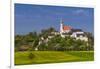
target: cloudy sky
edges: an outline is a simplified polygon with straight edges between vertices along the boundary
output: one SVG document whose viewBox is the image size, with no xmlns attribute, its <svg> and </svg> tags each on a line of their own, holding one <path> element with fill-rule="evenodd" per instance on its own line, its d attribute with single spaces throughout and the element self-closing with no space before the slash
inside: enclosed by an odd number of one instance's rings
<svg viewBox="0 0 100 69">
<path fill-rule="evenodd" d="M 93 33 L 94 31 L 93 32 L 94 26 L 94 9 L 92 8 L 75 7 L 69 7 L 53 6 L 41 5 L 25 4 L 15 4 L 15 14 L 14 12 L 15 16 L 15 34 L 27 34 L 29 32 L 35 32 L 33 31 L 40 32 L 41 30 L 42 29 L 46 29 L 50 27 L 54 27 L 58 32 L 60 28 L 59 29 L 60 25 L 60 20 L 63 19 L 65 25 L 68 25 L 72 27 L 73 28 L 75 28 L 82 29 L 83 31 L 87 31 Z"/>
</svg>

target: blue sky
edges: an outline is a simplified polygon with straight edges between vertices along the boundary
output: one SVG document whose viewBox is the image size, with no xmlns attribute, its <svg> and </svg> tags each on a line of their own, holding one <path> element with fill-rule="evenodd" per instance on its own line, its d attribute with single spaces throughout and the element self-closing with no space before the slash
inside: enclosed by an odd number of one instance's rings
<svg viewBox="0 0 100 69">
<path fill-rule="evenodd" d="M 72 28 L 76 28 L 81 29 L 84 31 L 88 31 L 89 32 L 94 33 L 94 9 L 92 8 L 76 7 L 72 7 L 54 6 L 40 5 L 26 4 L 15 4 L 15 14 L 14 12 L 15 16 L 15 34 L 27 34 L 27 33 L 36 31 L 39 32 L 43 29 L 46 29 L 50 27 L 54 27 L 58 32 L 60 28 L 59 29 L 60 25 L 60 20 L 63 19 L 65 25 L 68 25 L 72 27 Z"/>
</svg>

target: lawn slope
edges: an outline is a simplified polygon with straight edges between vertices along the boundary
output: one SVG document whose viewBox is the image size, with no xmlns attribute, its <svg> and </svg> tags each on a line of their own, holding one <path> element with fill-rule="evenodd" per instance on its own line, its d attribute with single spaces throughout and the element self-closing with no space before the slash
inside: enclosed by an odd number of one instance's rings
<svg viewBox="0 0 100 69">
<path fill-rule="evenodd" d="M 35 54 L 34 55 L 34 58 L 33 59 L 29 59 L 29 57 L 28 57 L 30 52 L 29 51 L 25 51 L 27 52 L 16 52 L 15 55 L 15 65 L 19 65 L 32 64 L 36 64 L 51 63 L 65 62 L 69 62 L 82 61 L 93 61 L 94 59 L 94 52 L 92 51 L 72 51 L 68 52 L 64 51 L 65 52 L 55 51 L 31 51 L 31 53 Z"/>
</svg>

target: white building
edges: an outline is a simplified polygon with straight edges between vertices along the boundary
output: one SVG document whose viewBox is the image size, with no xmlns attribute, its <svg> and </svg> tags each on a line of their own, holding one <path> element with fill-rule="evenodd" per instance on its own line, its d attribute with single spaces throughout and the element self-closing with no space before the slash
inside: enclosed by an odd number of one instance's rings
<svg viewBox="0 0 100 69">
<path fill-rule="evenodd" d="M 85 32 L 84 32 L 80 29 L 73 29 L 72 27 L 64 25 L 63 21 L 61 19 L 60 24 L 60 33 L 61 37 L 70 36 L 74 38 L 86 41 L 88 41 L 88 39 L 85 34 Z"/>
<path fill-rule="evenodd" d="M 60 32 L 51 32 L 51 36 L 50 34 L 45 40 L 44 37 L 41 37 L 39 43 L 39 45 L 35 48 L 36 52 L 38 50 L 38 46 L 42 43 L 47 43 L 49 40 L 50 39 L 54 37 L 54 35 L 61 35 L 62 38 L 66 37 L 64 36 L 69 36 L 76 39 L 77 41 L 79 39 L 84 41 L 88 41 L 88 37 L 84 34 L 86 33 L 84 32 L 80 29 L 74 29 L 70 26 L 68 26 L 64 25 L 64 23 L 61 19 L 60 24 Z"/>
</svg>

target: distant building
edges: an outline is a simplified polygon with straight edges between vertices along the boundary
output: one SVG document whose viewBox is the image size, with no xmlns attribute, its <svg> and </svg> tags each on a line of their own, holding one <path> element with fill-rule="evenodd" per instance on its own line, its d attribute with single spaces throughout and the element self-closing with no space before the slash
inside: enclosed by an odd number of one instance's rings
<svg viewBox="0 0 100 69">
<path fill-rule="evenodd" d="M 88 38 L 83 30 L 82 32 L 82 29 L 75 29 L 70 26 L 68 26 L 64 25 L 64 23 L 61 19 L 60 24 L 60 32 L 54 31 L 56 32 L 51 32 L 50 36 L 49 34 L 47 38 L 41 37 L 38 45 L 40 45 L 42 43 L 46 43 L 50 40 L 49 39 L 53 38 L 55 35 L 61 35 L 62 38 L 66 38 L 64 37 L 69 36 L 76 39 L 77 41 L 79 39 L 84 41 L 88 41 Z M 38 50 L 38 46 L 34 49 L 37 50 Z"/>
<path fill-rule="evenodd" d="M 88 38 L 85 33 L 82 29 L 75 29 L 70 26 L 64 25 L 64 23 L 61 19 L 60 24 L 60 32 L 54 31 L 56 32 L 51 32 L 50 36 L 49 34 L 48 36 L 45 40 L 44 37 L 41 37 L 41 40 L 45 42 L 48 42 L 49 39 L 54 37 L 54 35 L 61 35 L 62 38 L 63 36 L 63 38 L 67 36 L 69 36 L 76 39 L 76 40 L 79 39 L 84 41 L 88 41 Z"/>
<path fill-rule="evenodd" d="M 86 33 L 80 29 L 75 29 L 70 26 L 68 26 L 64 25 L 64 23 L 61 19 L 60 24 L 60 33 L 61 37 L 70 36 L 74 38 L 86 41 L 88 41 L 88 37 L 84 34 Z"/>
</svg>

